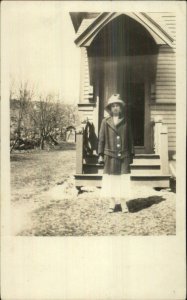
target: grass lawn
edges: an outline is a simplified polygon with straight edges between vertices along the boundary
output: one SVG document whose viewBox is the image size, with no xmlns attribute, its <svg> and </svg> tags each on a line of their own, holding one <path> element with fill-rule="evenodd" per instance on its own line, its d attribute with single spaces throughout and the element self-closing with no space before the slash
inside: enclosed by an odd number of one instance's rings
<svg viewBox="0 0 187 300">
<path fill-rule="evenodd" d="M 69 177 L 69 175 L 74 173 L 75 167 L 75 145 L 71 144 L 62 144 L 61 149 L 58 148 L 54 150 L 47 151 L 43 150 L 23 153 L 19 152 L 11 154 L 11 177 L 12 199 L 13 202 L 19 201 L 20 203 L 25 201 L 32 202 L 35 196 L 36 196 L 43 191 L 45 191 L 52 187 L 56 184 L 61 183 Z"/>
<path fill-rule="evenodd" d="M 99 198 L 99 189 L 94 189 L 78 195 L 75 189 L 73 175 L 75 171 L 75 146 L 72 144 L 62 144 L 58 148 L 48 151 L 37 151 L 21 153 L 20 152 L 11 154 L 11 178 L 12 226 L 13 234 L 25 236 L 75 236 L 104 235 L 171 235 L 175 234 L 175 193 L 168 191 L 155 191 L 146 187 L 142 187 L 133 192 L 134 197 L 127 203 L 129 208 L 129 213 L 125 214 L 118 212 L 111 214 L 107 214 L 108 200 Z"/>
</svg>

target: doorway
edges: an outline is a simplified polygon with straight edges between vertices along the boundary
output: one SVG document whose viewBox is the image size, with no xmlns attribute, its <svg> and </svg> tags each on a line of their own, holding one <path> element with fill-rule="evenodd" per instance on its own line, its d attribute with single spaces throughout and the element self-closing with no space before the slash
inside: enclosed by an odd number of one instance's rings
<svg viewBox="0 0 187 300">
<path fill-rule="evenodd" d="M 126 103 L 126 116 L 131 124 L 133 132 L 134 143 L 135 149 L 135 153 L 151 153 L 151 131 L 150 108 L 150 89 L 151 83 L 149 79 L 149 74 L 150 74 L 145 66 L 145 62 L 144 58 L 136 57 L 136 60 L 134 64 L 135 57 L 131 58 L 127 57 L 121 57 L 114 60 L 104 59 L 97 74 L 100 74 L 99 87 L 100 87 L 99 94 L 99 128 L 103 118 L 106 114 L 104 109 L 110 96 L 115 93 L 120 94 L 121 99 Z"/>
<path fill-rule="evenodd" d="M 157 45 L 145 28 L 129 17 L 125 15 L 121 15 L 109 23 L 102 29 L 94 40 L 88 52 L 91 66 L 91 83 L 94 88 L 94 97 L 99 99 L 98 110 L 98 127 L 100 127 L 101 122 L 106 113 L 104 109 L 110 96 L 115 93 L 120 94 L 121 98 L 127 103 L 128 110 L 128 114 L 132 124 L 134 136 L 135 153 L 151 153 L 150 141 L 151 137 L 150 107 L 150 87 L 152 82 L 154 82 L 155 63 L 158 51 Z"/>
</svg>

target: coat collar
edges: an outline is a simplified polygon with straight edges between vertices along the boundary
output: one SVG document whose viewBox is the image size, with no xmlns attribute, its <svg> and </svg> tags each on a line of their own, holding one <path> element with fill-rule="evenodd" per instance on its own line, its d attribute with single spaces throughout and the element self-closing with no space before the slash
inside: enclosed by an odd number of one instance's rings
<svg viewBox="0 0 187 300">
<path fill-rule="evenodd" d="M 124 122 L 125 119 L 123 118 L 119 119 L 119 122 L 115 125 L 113 121 L 113 118 L 111 117 L 110 116 L 107 120 L 108 125 L 115 131 L 117 132 L 117 129 L 119 125 L 123 122 Z"/>
</svg>

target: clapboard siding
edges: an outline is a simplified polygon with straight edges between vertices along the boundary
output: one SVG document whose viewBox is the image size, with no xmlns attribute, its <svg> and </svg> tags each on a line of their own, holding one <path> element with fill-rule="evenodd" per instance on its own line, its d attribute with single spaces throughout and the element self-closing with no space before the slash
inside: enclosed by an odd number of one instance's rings
<svg viewBox="0 0 187 300">
<path fill-rule="evenodd" d="M 92 97 L 89 93 L 90 81 L 90 73 L 88 60 L 88 56 L 87 49 L 86 47 L 82 47 L 81 50 L 81 85 L 81 102 L 88 103 L 89 103 L 89 99 L 93 98 Z"/>
<path fill-rule="evenodd" d="M 168 143 L 169 151 L 176 151 L 176 107 L 177 106 L 169 104 L 171 105 L 155 104 L 151 106 L 151 120 L 154 121 L 154 118 L 159 116 L 162 118 L 163 124 L 167 125 L 168 131 Z"/>
<path fill-rule="evenodd" d="M 155 101 L 158 103 L 175 103 L 176 101 L 176 69 L 175 62 L 176 64 L 175 57 L 175 50 L 171 47 L 167 45 L 161 45 L 159 48 L 157 62 L 156 70 L 155 89 Z"/>
<path fill-rule="evenodd" d="M 159 115 L 163 117 L 163 119 L 168 121 L 171 122 L 173 120 L 175 120 L 175 115 L 171 114 L 172 115 L 157 113 L 159 114 L 155 114 L 155 116 Z M 154 117 L 154 114 L 153 115 Z"/>
<path fill-rule="evenodd" d="M 171 110 L 167 110 L 170 108 L 166 108 L 168 109 L 164 111 L 165 110 L 156 110 L 158 111 L 154 110 L 152 112 L 152 116 L 161 115 L 162 117 L 162 115 L 173 118 L 174 115 L 175 117 L 176 113 L 173 109 L 173 111 Z"/>
<path fill-rule="evenodd" d="M 175 86 L 176 80 L 165 81 L 157 80 L 156 83 L 156 88 L 160 87 L 158 86 L 163 86 L 169 89 L 171 88 L 171 85 L 174 90 L 175 88 Z"/>
<path fill-rule="evenodd" d="M 156 91 L 158 89 L 158 91 L 160 91 L 164 90 L 165 92 L 166 88 L 167 86 L 167 90 L 168 89 L 171 91 L 175 91 L 176 90 L 175 86 L 171 85 L 165 85 L 157 84 L 157 87 Z M 159 89 L 157 88 L 159 87 Z"/>
<path fill-rule="evenodd" d="M 159 95 L 157 97 L 157 101 L 159 101 L 161 103 L 175 102 L 175 96 L 173 96 L 169 95 L 171 96 Z"/>
<path fill-rule="evenodd" d="M 172 131 L 169 127 L 168 130 L 171 140 L 172 139 L 174 138 L 176 141 L 176 131 Z"/>
<path fill-rule="evenodd" d="M 158 24 L 170 35 L 171 35 L 174 40 L 173 44 L 175 47 L 175 38 L 176 20 L 176 16 L 174 12 L 153 12 L 149 13 L 146 13 Z"/>
<path fill-rule="evenodd" d="M 165 87 L 165 90 L 161 88 L 160 90 L 160 86 L 156 88 L 156 90 L 157 96 L 162 95 L 168 96 L 175 95 L 175 89 L 172 89 Z"/>
<path fill-rule="evenodd" d="M 157 74 L 161 74 L 167 72 L 167 74 L 171 73 L 172 75 L 174 71 L 175 73 L 175 68 L 174 64 L 172 68 L 172 66 L 168 67 L 170 66 L 162 67 L 164 66 L 159 66 L 159 72 L 158 70 Z"/>
</svg>

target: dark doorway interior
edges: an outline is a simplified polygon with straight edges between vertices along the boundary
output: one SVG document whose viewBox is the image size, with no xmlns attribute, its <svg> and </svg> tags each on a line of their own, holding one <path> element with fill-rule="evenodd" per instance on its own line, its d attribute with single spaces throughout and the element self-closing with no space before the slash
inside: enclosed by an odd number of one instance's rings
<svg viewBox="0 0 187 300">
<path fill-rule="evenodd" d="M 144 83 L 128 83 L 127 85 L 127 89 L 126 93 L 127 101 L 128 108 L 131 121 L 132 129 L 133 129 L 134 143 L 135 146 L 144 146 L 144 114 L 145 108 L 144 110 L 145 105 L 144 100 L 145 99 L 144 94 Z"/>
</svg>

